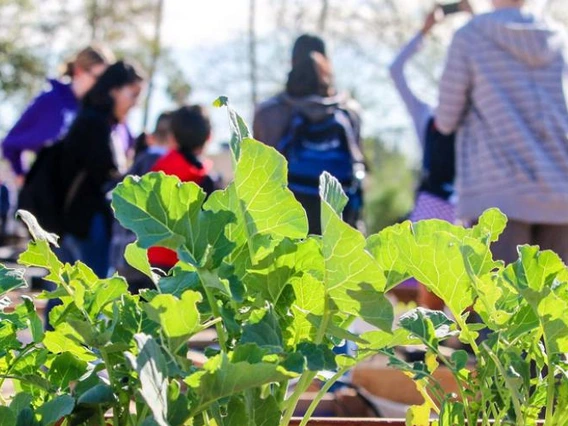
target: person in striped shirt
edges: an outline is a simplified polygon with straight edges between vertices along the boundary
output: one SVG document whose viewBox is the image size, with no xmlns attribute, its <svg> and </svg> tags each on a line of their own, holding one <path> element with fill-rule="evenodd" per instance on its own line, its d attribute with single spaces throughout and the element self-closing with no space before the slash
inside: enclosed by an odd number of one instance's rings
<svg viewBox="0 0 568 426">
<path fill-rule="evenodd" d="M 525 10 L 525 0 L 493 0 L 494 11 L 476 16 L 456 33 L 450 47 L 440 85 L 439 105 L 436 114 L 436 126 L 442 133 L 449 134 L 457 131 L 456 157 L 458 202 L 458 217 L 474 221 L 486 208 L 497 207 L 509 217 L 509 224 L 499 242 L 494 245 L 495 257 L 511 263 L 518 258 L 516 247 L 521 244 L 538 244 L 543 249 L 551 249 L 568 261 L 568 114 L 567 99 L 568 67 L 566 59 L 566 34 L 561 27 L 542 17 Z"/>
</svg>

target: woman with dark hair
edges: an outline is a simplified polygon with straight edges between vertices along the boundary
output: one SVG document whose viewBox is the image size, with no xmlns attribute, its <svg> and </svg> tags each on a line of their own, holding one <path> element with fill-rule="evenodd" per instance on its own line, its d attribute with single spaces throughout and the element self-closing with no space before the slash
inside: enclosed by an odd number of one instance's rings
<svg viewBox="0 0 568 426">
<path fill-rule="evenodd" d="M 113 131 L 117 124 L 124 123 L 130 109 L 135 105 L 141 90 L 143 78 L 141 73 L 132 64 L 122 61 L 118 61 L 107 69 L 84 98 L 82 108 L 67 135 L 62 141 L 61 176 L 64 197 L 63 204 L 63 220 L 65 227 L 62 245 L 75 260 L 82 260 L 100 276 L 106 276 L 108 269 L 108 255 L 112 218 L 111 208 L 105 195 L 111 183 L 119 179 L 126 165 L 124 152 Z"/>
<path fill-rule="evenodd" d="M 91 45 L 78 52 L 71 60 L 66 63 L 62 79 L 48 79 L 49 88 L 36 97 L 6 136 L 2 144 L 2 149 L 4 156 L 9 162 L 21 185 L 23 178 L 26 172 L 22 163 L 22 155 L 24 151 L 38 152 L 45 146 L 52 144 L 65 135 L 74 119 L 80 106 L 80 101 L 93 86 L 99 77 L 114 59 L 112 53 L 102 46 Z M 126 129 L 122 129 L 123 134 L 127 134 Z"/>
<path fill-rule="evenodd" d="M 337 93 L 333 83 L 333 74 L 331 64 L 325 54 L 325 45 L 319 37 L 308 35 L 299 36 L 293 48 L 292 65 L 284 92 L 260 104 L 255 112 L 253 127 L 254 137 L 268 145 L 277 148 L 288 160 L 290 189 L 306 210 L 310 227 L 310 233 L 320 234 L 320 202 L 318 188 L 320 174 L 324 171 L 329 172 L 341 182 L 350 200 L 344 212 L 344 219 L 353 226 L 360 225 L 359 216 L 362 206 L 361 179 L 364 174 L 363 157 L 360 148 L 360 119 L 358 105 L 346 95 Z"/>
</svg>

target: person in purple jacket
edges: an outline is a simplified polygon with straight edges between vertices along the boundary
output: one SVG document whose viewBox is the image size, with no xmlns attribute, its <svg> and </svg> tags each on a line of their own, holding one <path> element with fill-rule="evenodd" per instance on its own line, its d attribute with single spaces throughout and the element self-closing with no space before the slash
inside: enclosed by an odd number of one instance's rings
<svg viewBox="0 0 568 426">
<path fill-rule="evenodd" d="M 38 152 L 42 147 L 49 145 L 62 138 L 66 134 L 78 111 L 81 99 L 93 86 L 99 77 L 114 60 L 112 53 L 103 47 L 97 46 L 90 46 L 78 52 L 72 60 L 68 62 L 62 80 L 49 79 L 49 88 L 36 97 L 6 136 L 2 144 L 3 155 L 9 162 L 16 176 L 19 185 L 23 184 L 23 177 L 26 172 L 22 163 L 22 155 L 24 151 Z M 127 129 L 120 129 L 121 138 L 128 139 L 130 135 Z M 125 143 L 130 145 L 130 140 Z"/>
</svg>

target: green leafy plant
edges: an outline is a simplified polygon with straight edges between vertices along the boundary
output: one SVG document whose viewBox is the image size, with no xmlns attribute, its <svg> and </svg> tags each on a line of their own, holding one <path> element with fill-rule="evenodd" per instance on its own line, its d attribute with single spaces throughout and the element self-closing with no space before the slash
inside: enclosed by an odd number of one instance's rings
<svg viewBox="0 0 568 426">
<path fill-rule="evenodd" d="M 438 221 L 399 224 L 367 239 L 340 219 L 347 199 L 338 182 L 328 174 L 321 175 L 322 236 L 308 236 L 306 214 L 287 188 L 285 159 L 274 150 L 252 139 L 243 120 L 229 108 L 236 179 L 223 191 L 214 192 L 208 199 L 198 186 L 161 173 L 127 178 L 113 192 L 114 213 L 123 226 L 137 233 L 137 242 L 126 248 L 125 259 L 155 283 L 155 288 L 134 296 L 128 293 L 126 280 L 118 276 L 100 279 L 81 261 L 71 265 L 60 262 L 52 250 L 58 238 L 42 230 L 31 215 L 21 212 L 33 238 L 19 260 L 21 266 L 45 268 L 56 289 L 42 297 L 62 299 L 62 303 L 49 314 L 54 330 L 45 332 L 30 298 L 8 311 L 9 301 L 3 298 L 0 315 L 0 391 L 7 379 L 15 385 L 16 395 L 0 407 L 0 425 L 104 424 L 123 425 L 288 425 L 301 396 L 324 369 L 336 372 L 325 382 L 301 422 L 305 425 L 326 391 L 355 364 L 382 352 L 393 364 L 414 378 L 426 404 L 409 410 L 408 424 L 428 424 L 431 411 L 440 414 L 439 425 L 453 425 L 493 418 L 502 424 L 531 424 L 545 406 L 548 424 L 561 425 L 567 420 L 562 408 L 568 397 L 566 379 L 567 313 L 566 268 L 554 254 L 522 246 L 518 263 L 506 266 L 492 260 L 490 245 L 504 229 L 506 218 L 496 210 L 486 212 L 474 228 L 466 229 Z M 393 308 L 384 293 L 412 275 L 443 299 L 453 315 L 419 309 L 406 313 L 394 328 Z M 176 251 L 180 262 L 165 276 L 158 276 L 148 263 L 147 248 L 161 246 Z M 187 341 L 198 332 L 215 327 L 217 344 L 207 349 L 205 364 L 193 362 Z M 453 335 L 471 346 L 478 359 L 475 372 L 468 368 L 468 355 L 461 350 L 446 358 L 439 349 L 440 343 Z M 431 375 L 441 362 L 453 372 L 460 387 L 459 396 L 446 395 Z M 394 356 L 394 347 L 422 343 L 428 348 L 425 362 L 407 363 Z M 25 285 L 22 272 L 0 268 L 0 294 Z M 376 326 L 377 330 L 358 336 L 348 331 L 356 317 Z M 336 355 L 332 349 L 346 340 L 358 343 L 355 355 Z M 476 325 L 466 321 L 472 305 L 483 321 Z M 33 340 L 25 345 L 17 336 L 23 330 L 29 331 Z M 479 331 L 491 332 L 483 343 L 476 343 Z M 227 105 L 222 97 L 215 104 Z"/>
</svg>

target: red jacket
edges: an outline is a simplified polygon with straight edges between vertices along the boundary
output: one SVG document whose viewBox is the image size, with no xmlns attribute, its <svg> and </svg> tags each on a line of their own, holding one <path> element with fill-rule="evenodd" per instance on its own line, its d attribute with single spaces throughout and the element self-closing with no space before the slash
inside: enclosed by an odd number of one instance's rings
<svg viewBox="0 0 568 426">
<path fill-rule="evenodd" d="M 180 152 L 174 150 L 157 160 L 151 170 L 155 172 L 162 171 L 166 174 L 176 176 L 183 182 L 194 182 L 201 186 L 208 175 L 211 167 L 209 163 L 201 163 L 197 160 L 193 163 L 188 161 Z M 148 252 L 149 261 L 152 266 L 161 268 L 166 270 L 174 266 L 178 260 L 176 253 L 174 251 L 160 247 L 151 247 Z"/>
</svg>

